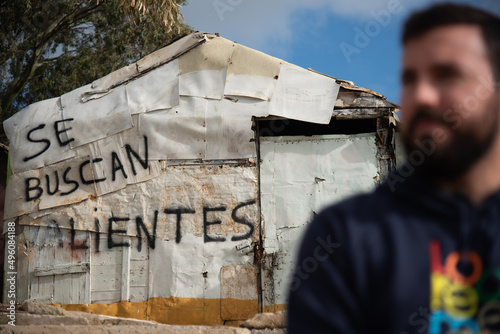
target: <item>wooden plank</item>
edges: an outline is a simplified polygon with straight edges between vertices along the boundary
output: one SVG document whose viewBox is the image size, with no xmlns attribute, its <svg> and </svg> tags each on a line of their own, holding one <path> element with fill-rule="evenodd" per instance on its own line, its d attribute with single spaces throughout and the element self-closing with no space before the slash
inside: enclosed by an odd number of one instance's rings
<svg viewBox="0 0 500 334">
<path fill-rule="evenodd" d="M 120 296 L 121 292 L 118 290 L 116 291 L 92 291 L 91 296 L 91 303 L 96 304 L 109 304 L 117 302 L 121 301 L 120 300 Z"/>
<path fill-rule="evenodd" d="M 90 263 L 78 263 L 76 264 L 63 264 L 51 267 L 41 267 L 35 268 L 35 276 L 39 277 L 44 276 L 61 275 L 77 273 L 86 273 L 90 271 Z"/>
<path fill-rule="evenodd" d="M 378 118 L 389 115 L 390 109 L 388 108 L 353 108 L 349 109 L 334 109 L 332 115 L 334 117 L 337 119 L 371 119 Z"/>
<path fill-rule="evenodd" d="M 97 291 L 121 291 L 121 284 L 122 264 L 110 264 L 105 266 L 91 266 L 92 284 L 92 292 Z"/>
<path fill-rule="evenodd" d="M 121 286 L 121 300 L 129 300 L 130 292 L 130 263 L 131 247 L 123 247 L 122 254 L 122 263 Z M 128 239 L 130 244 L 132 238 L 123 237 L 124 241 Z"/>
<path fill-rule="evenodd" d="M 33 268 L 33 260 L 29 258 L 34 251 L 34 247 L 26 239 L 26 235 L 33 229 L 38 227 L 18 226 L 15 228 L 18 229 L 19 235 L 17 239 L 17 245 L 18 249 L 17 256 L 17 287 L 16 302 L 22 302 L 30 298 L 31 279 L 32 279 L 30 267 Z M 4 291 L 8 291 L 8 282 L 4 279 Z M 7 303 L 7 295 L 5 292 L 3 295 L 4 298 L 3 302 Z M 7 251 L 4 255 L 8 255 Z"/>
<path fill-rule="evenodd" d="M 60 304 L 72 304 L 72 278 L 71 274 L 63 274 L 61 275 L 54 275 L 54 302 Z M 71 235 L 71 231 L 64 229 L 60 229 L 64 241 L 63 248 L 58 248 L 55 254 L 53 265 L 54 267 L 58 267 L 60 265 L 66 265 L 72 263 L 71 252 L 71 246 L 68 241 L 70 241 Z"/>
<path fill-rule="evenodd" d="M 56 251 L 60 244 L 61 235 L 57 227 L 34 227 L 33 228 L 32 238 L 36 236 L 36 238 L 33 243 L 33 247 L 34 257 L 32 262 L 30 271 L 32 276 L 30 294 L 30 300 L 43 300 L 48 299 L 53 300 L 54 294 L 54 277 L 50 276 L 51 277 L 38 278 L 36 274 L 36 268 L 40 267 L 53 266 Z M 35 228 L 38 230 L 35 232 Z"/>
<path fill-rule="evenodd" d="M 148 284 L 148 264 L 147 260 L 131 260 L 130 263 L 130 286 L 147 286 Z"/>
<path fill-rule="evenodd" d="M 383 98 L 381 98 L 365 92 L 348 90 L 341 88 L 338 95 L 334 108 L 366 108 L 364 107 L 379 108 L 385 107 L 392 108 L 396 108 L 397 106 Z"/>
<path fill-rule="evenodd" d="M 107 234 L 101 233 L 99 237 L 97 233 L 93 237 L 94 241 L 91 246 L 93 248 L 90 275 L 90 281 L 91 285 L 90 294 L 91 303 L 109 303 L 121 301 L 121 284 L 123 249 L 122 247 L 108 248 L 103 241 L 107 239 Z M 101 239 L 99 252 L 97 252 L 95 240 L 97 237 Z"/>
<path fill-rule="evenodd" d="M 130 302 L 146 302 L 148 299 L 148 286 L 144 286 L 138 287 L 131 286 L 130 289 Z"/>
<path fill-rule="evenodd" d="M 36 297 L 32 297 L 31 299 L 33 300 L 40 299 L 48 299 L 52 302 L 53 302 L 54 290 L 54 277 L 52 276 L 46 276 L 44 277 L 39 277 L 37 278 L 38 282 L 38 292 L 36 293 Z M 34 295 L 33 292 L 32 295 Z"/>
<path fill-rule="evenodd" d="M 147 238 L 143 237 L 142 240 L 142 249 L 139 253 L 138 248 L 139 247 L 136 247 L 138 241 L 138 237 L 132 237 L 130 241 L 132 246 L 131 249 L 130 257 L 131 261 L 138 260 L 143 260 L 147 261 L 149 258 L 149 251 L 150 251 L 149 247 L 147 247 L 148 243 Z"/>
<path fill-rule="evenodd" d="M 100 238 L 101 240 L 101 248 L 98 253 L 94 251 L 92 255 L 92 265 L 101 265 L 116 264 L 121 263 L 122 257 L 122 248 L 118 247 L 109 249 L 107 247 L 103 249 L 102 242 L 103 239 L 106 240 L 108 234 L 101 234 Z"/>
<path fill-rule="evenodd" d="M 130 302 L 145 302 L 148 300 L 149 284 L 149 259 L 150 247 L 143 247 L 141 252 L 138 251 L 137 247 L 131 247 L 130 266 L 130 297 L 129 295 Z M 147 238 L 142 238 L 143 245 L 147 245 Z M 137 238 L 133 238 L 132 242 L 137 242 Z"/>
<path fill-rule="evenodd" d="M 83 248 L 75 250 L 72 250 L 72 259 L 73 263 L 89 263 L 89 269 L 87 272 L 78 274 L 73 274 L 72 291 L 73 303 L 79 304 L 83 304 L 90 303 L 90 254 L 91 256 L 90 247 L 90 231 L 76 231 L 75 241 L 75 245 L 79 245 Z"/>
</svg>

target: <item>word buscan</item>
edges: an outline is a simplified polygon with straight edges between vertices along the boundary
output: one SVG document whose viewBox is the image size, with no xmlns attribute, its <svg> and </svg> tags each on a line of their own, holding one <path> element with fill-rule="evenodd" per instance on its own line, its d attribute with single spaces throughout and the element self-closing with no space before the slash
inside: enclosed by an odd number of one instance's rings
<svg viewBox="0 0 500 334">
<path fill-rule="evenodd" d="M 84 168 L 91 164 L 94 166 L 99 163 L 106 163 L 110 164 L 111 174 L 111 182 L 117 181 L 117 174 L 126 179 L 128 176 L 125 170 L 124 163 L 120 160 L 119 155 L 115 152 L 111 152 L 111 156 L 106 161 L 101 157 L 83 161 L 77 166 L 65 166 L 64 170 L 58 171 L 54 171 L 53 175 L 45 175 L 40 178 L 36 177 L 29 177 L 25 178 L 25 198 L 26 202 L 37 200 L 45 193 L 52 196 L 53 195 L 66 196 L 74 192 L 79 188 L 81 184 L 86 185 L 95 184 L 109 180 L 105 177 L 96 177 L 92 179 L 86 178 L 84 174 Z M 148 138 L 144 136 L 145 157 L 143 158 L 126 143 L 125 148 L 127 159 L 133 174 L 137 175 L 138 172 L 134 160 L 138 162 L 145 171 L 149 168 L 148 157 Z M 68 176 L 73 167 L 79 169 L 79 179 L 72 179 Z M 64 183 L 64 187 L 60 186 Z"/>
</svg>

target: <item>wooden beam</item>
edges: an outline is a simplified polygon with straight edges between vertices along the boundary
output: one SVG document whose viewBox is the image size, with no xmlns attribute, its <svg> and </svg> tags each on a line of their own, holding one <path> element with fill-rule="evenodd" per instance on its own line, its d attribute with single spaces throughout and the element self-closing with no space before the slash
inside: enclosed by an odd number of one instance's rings
<svg viewBox="0 0 500 334">
<path fill-rule="evenodd" d="M 60 275 L 78 273 L 86 273 L 90 271 L 90 263 L 79 263 L 77 264 L 67 264 L 59 265 L 51 267 L 41 267 L 35 268 L 34 272 L 35 276 L 40 277 L 45 276 Z"/>
<path fill-rule="evenodd" d="M 346 119 L 371 119 L 383 117 L 389 115 L 390 108 L 350 108 L 348 109 L 334 109 L 332 114 L 332 118 L 335 118 L 339 120 Z"/>
<path fill-rule="evenodd" d="M 338 94 L 337 99 L 335 104 L 335 108 L 381 108 L 385 107 L 390 108 L 397 108 L 397 105 L 390 102 L 383 98 L 364 92 L 360 91 L 356 91 L 341 89 Z"/>
</svg>

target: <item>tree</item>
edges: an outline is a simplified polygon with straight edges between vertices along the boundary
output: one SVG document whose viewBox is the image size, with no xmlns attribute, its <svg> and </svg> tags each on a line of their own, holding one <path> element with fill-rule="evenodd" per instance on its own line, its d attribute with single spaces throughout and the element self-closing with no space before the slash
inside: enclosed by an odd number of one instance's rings
<svg viewBox="0 0 500 334">
<path fill-rule="evenodd" d="M 187 0 L 4 0 L 0 0 L 0 79 L 0 117 L 2 122 L 13 114 L 33 102 L 61 95 L 71 90 L 89 83 L 154 51 L 189 33 L 190 29 L 184 24 L 179 9 Z M 1 142 L 6 142 L 2 127 L 0 137 Z"/>
</svg>

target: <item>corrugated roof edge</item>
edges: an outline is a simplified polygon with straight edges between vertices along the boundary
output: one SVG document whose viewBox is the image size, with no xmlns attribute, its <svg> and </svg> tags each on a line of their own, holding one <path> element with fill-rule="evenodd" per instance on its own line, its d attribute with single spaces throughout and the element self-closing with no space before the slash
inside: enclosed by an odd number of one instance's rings
<svg viewBox="0 0 500 334">
<path fill-rule="evenodd" d="M 92 90 L 84 93 L 84 97 L 88 97 L 97 94 L 102 94 L 118 86 L 134 79 L 142 75 L 179 57 L 193 49 L 205 43 L 210 39 L 219 36 L 213 34 L 197 31 L 191 33 L 168 45 L 123 68 L 117 70 L 105 76 L 94 81 L 91 85 Z M 308 68 L 309 71 L 334 79 L 343 88 L 347 90 L 364 92 L 372 95 L 384 100 L 395 108 L 400 108 L 397 104 L 387 101 L 386 97 L 379 93 L 366 88 L 356 86 L 354 82 L 336 78 Z"/>
<path fill-rule="evenodd" d="M 356 86 L 354 82 L 337 78 L 329 75 L 324 74 L 315 70 L 311 68 L 308 68 L 308 70 L 321 75 L 331 78 L 335 80 L 340 84 L 342 88 L 353 91 L 358 91 L 368 93 L 380 98 L 386 101 L 390 104 L 395 108 L 400 108 L 400 106 L 392 102 L 387 100 L 387 98 L 383 95 L 367 88 Z"/>
<path fill-rule="evenodd" d="M 101 78 L 94 81 L 91 85 L 92 91 L 86 92 L 85 95 L 100 94 L 127 82 L 175 59 L 204 43 L 208 40 L 208 35 L 202 32 L 197 31 L 190 34 L 142 58 L 136 62 L 115 71 Z"/>
</svg>

